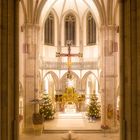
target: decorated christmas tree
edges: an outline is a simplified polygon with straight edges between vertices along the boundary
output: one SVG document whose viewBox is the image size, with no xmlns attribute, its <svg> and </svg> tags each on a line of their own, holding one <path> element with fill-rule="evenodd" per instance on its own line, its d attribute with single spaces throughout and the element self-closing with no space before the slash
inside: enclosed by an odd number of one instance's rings
<svg viewBox="0 0 140 140">
<path fill-rule="evenodd" d="M 90 98 L 90 103 L 87 110 L 87 116 L 90 118 L 95 119 L 100 118 L 100 107 L 102 106 L 99 105 L 98 98 L 96 95 L 97 94 L 92 94 Z"/>
<path fill-rule="evenodd" d="M 42 101 L 42 103 L 40 105 L 40 109 L 39 110 L 40 114 L 44 117 L 44 120 L 53 119 L 54 118 L 55 110 L 53 106 L 52 101 L 48 95 L 47 94 L 43 94 Z"/>
</svg>

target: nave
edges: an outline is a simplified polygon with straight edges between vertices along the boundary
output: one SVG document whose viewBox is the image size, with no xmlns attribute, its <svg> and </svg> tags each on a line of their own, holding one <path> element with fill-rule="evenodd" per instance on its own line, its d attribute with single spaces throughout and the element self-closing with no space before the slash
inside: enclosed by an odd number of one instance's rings
<svg viewBox="0 0 140 140">
<path fill-rule="evenodd" d="M 119 57 L 119 10 L 117 1 L 110 2 L 105 0 L 96 2 L 92 0 L 84 1 L 86 0 L 47 0 L 49 1 L 42 0 L 34 2 L 30 2 L 27 0 L 21 0 L 19 7 L 19 12 L 20 16 L 19 21 L 19 83 L 19 135 L 33 134 L 37 130 L 41 132 L 40 135 L 48 134 L 47 132 L 53 131 L 52 132 L 65 130 L 66 131 L 87 131 L 97 131 L 101 132 L 105 130 L 114 133 L 113 131 L 119 131 L 120 109 L 119 111 L 120 104 Z M 104 8 L 109 9 L 107 12 Z"/>
</svg>

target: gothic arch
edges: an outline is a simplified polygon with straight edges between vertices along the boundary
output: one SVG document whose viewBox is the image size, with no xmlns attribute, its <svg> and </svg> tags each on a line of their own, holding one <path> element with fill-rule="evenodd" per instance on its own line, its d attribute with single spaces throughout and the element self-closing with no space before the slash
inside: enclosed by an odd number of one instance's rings
<svg viewBox="0 0 140 140">
<path fill-rule="evenodd" d="M 97 9 L 98 15 L 99 13 L 99 18 L 97 19 L 98 23 L 103 24 L 105 19 L 104 12 L 105 14 L 105 10 L 103 8 L 102 10 L 102 6 L 99 1 L 98 3 L 98 0 L 95 0 L 93 3 L 94 7 L 93 8 L 84 0 L 84 1 L 86 4 L 91 10 L 96 7 Z M 38 23 L 40 22 L 40 19 L 43 9 L 47 3 L 47 0 L 42 0 L 39 5 L 37 9 L 37 11 L 35 17 L 35 22 Z M 50 5 L 50 6 L 48 10 L 49 12 L 53 4 L 55 4 L 56 0 Z M 94 13 L 94 12 L 95 11 L 91 12 Z"/>
<path fill-rule="evenodd" d="M 94 0 L 96 6 L 98 10 L 100 17 L 101 24 L 104 24 L 105 23 L 105 19 L 106 15 L 105 17 L 105 11 L 104 2 L 102 0 L 101 3 L 97 0 Z"/>
<path fill-rule="evenodd" d="M 81 88 L 79 87 L 81 84 L 79 76 L 74 72 L 72 70 L 71 73 L 76 79 L 76 86 L 79 90 Z M 60 82 L 60 83 L 64 83 L 63 82 L 67 76 L 67 73 L 69 72 L 67 72 L 61 77 Z"/>
<path fill-rule="evenodd" d="M 99 90 L 100 90 L 100 86 L 98 77 L 93 73 L 94 72 L 89 71 L 87 72 L 86 72 L 82 78 L 81 82 L 82 84 L 82 89 L 85 90 L 86 88 L 86 82 L 89 75 L 92 74 L 94 76 L 98 83 Z"/>
<path fill-rule="evenodd" d="M 87 46 L 87 14 L 90 12 L 91 13 L 96 24 L 96 44 L 98 44 L 99 40 L 98 36 L 100 32 L 99 31 L 100 24 L 98 22 L 95 16 L 91 10 L 87 9 L 83 15 L 82 20 L 84 22 L 80 23 L 83 25 L 81 26 L 85 28 L 82 28 L 83 32 L 83 36 L 82 37 L 84 46 Z"/>
<path fill-rule="evenodd" d="M 45 21 L 44 28 L 44 43 L 45 45 L 49 45 L 54 46 L 55 44 L 55 19 L 54 14 L 50 11 L 49 15 L 48 16 Z"/>
<path fill-rule="evenodd" d="M 64 21 L 65 17 L 70 13 L 74 15 L 75 16 L 77 21 L 78 21 L 78 22 L 81 27 L 80 23 L 80 19 L 76 12 L 70 9 L 70 10 L 67 11 L 63 13 L 63 14 L 60 18 L 60 22 L 63 21 Z"/>
<path fill-rule="evenodd" d="M 44 25 L 45 22 L 49 14 L 52 13 L 54 16 L 54 18 L 57 22 L 58 25 L 59 20 L 58 16 L 55 10 L 56 9 L 51 8 L 46 14 L 43 20 L 43 23 L 40 25 Z"/>
<path fill-rule="evenodd" d="M 96 16 L 94 15 L 97 15 L 93 13 L 95 12 L 91 10 L 94 9 L 90 6 L 92 5 L 90 5 L 85 1 L 87 0 L 84 0 L 84 1 L 92 12 L 90 12 L 95 16 L 93 17 L 97 20 L 98 24 L 101 24 L 99 25 L 104 24 L 105 20 L 105 14 L 104 16 L 105 10 L 103 6 L 104 2 L 102 0 L 101 4 L 98 0 L 93 0 L 93 2 L 95 5 L 97 9 L 99 15 L 99 19 L 98 20 Z"/>
<path fill-rule="evenodd" d="M 27 15 L 27 11 L 25 5 L 24 0 L 22 0 L 20 1 L 24 15 L 24 18 L 26 24 L 28 18 Z"/>
<path fill-rule="evenodd" d="M 59 79 L 57 75 L 52 71 L 47 72 L 44 76 L 43 79 L 43 81 L 45 77 L 49 74 L 51 74 L 51 75 L 53 79 L 55 84 L 55 88 L 58 89 L 59 89 Z"/>
<path fill-rule="evenodd" d="M 72 10 L 69 10 L 67 11 L 60 17 L 60 21 L 61 35 L 60 34 L 61 38 L 61 41 L 64 46 L 65 44 L 65 37 L 64 39 L 65 35 L 64 36 L 65 32 L 65 18 L 68 14 L 72 13 L 71 14 L 75 16 L 76 20 L 75 25 L 75 44 L 74 42 L 75 46 L 80 43 L 78 41 L 77 39 L 79 38 L 78 35 L 80 34 L 80 30 L 81 26 L 80 19 L 76 12 Z M 79 34 L 78 32 L 79 29 Z"/>
<path fill-rule="evenodd" d="M 86 45 L 93 45 L 97 43 L 97 37 L 96 33 L 97 31 L 96 22 L 91 12 L 89 11 L 86 16 L 86 33 L 85 31 L 86 37 Z"/>
<path fill-rule="evenodd" d="M 42 0 L 39 5 L 37 9 L 37 11 L 35 17 L 35 22 L 38 23 L 39 21 L 40 16 L 43 8 L 45 4 L 47 1 L 48 0 Z"/>
<path fill-rule="evenodd" d="M 113 1 L 112 0 L 108 0 L 107 3 L 107 14 L 106 12 L 107 20 L 107 25 L 111 25 L 112 24 L 113 14 Z"/>
<path fill-rule="evenodd" d="M 35 22 L 38 23 L 39 23 L 42 11 L 45 5 L 46 3 L 47 5 L 47 0 L 42 0 L 39 5 L 35 16 Z M 56 4 L 54 3 L 58 0 L 55 0 L 51 5 L 46 13 L 49 13 L 53 4 Z"/>
<path fill-rule="evenodd" d="M 98 22 L 95 15 L 94 14 L 91 10 L 87 9 L 83 15 L 82 20 L 83 21 L 85 21 L 88 13 L 90 12 L 92 15 L 95 21 L 97 27 L 99 27 L 100 24 Z M 83 26 L 82 25 L 82 27 L 83 27 Z"/>
<path fill-rule="evenodd" d="M 47 13 L 44 18 L 43 21 L 40 26 L 42 28 L 40 30 L 41 42 L 44 43 L 44 31 L 45 27 L 44 29 L 45 25 L 45 22 L 50 12 L 51 13 L 52 13 L 54 17 L 54 46 L 57 46 L 58 42 L 59 33 L 58 35 L 59 31 L 58 32 L 59 27 L 59 19 L 57 14 L 55 10 L 53 8 L 48 12 Z"/>
<path fill-rule="evenodd" d="M 113 24 L 116 24 L 117 14 L 119 10 L 119 0 L 117 0 L 115 4 L 114 12 L 113 15 L 114 13 L 113 18 Z"/>
<path fill-rule="evenodd" d="M 63 31 L 64 29 L 63 35 L 64 33 L 63 37 L 64 35 L 64 40 L 65 44 L 67 44 L 67 40 L 72 40 L 74 46 L 76 44 L 77 32 L 77 30 L 75 30 L 79 28 L 76 28 L 76 26 L 77 22 L 76 17 L 74 14 L 70 13 L 68 13 L 65 17 L 64 19 L 64 23 L 62 27 L 64 28 Z"/>
</svg>

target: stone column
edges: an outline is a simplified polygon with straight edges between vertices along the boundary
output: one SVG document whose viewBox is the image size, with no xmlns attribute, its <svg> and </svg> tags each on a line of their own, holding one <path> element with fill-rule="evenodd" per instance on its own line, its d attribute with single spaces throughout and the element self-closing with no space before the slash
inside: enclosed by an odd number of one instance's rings
<svg viewBox="0 0 140 140">
<path fill-rule="evenodd" d="M 18 133 L 19 127 L 18 129 L 19 117 L 19 91 L 19 77 L 19 73 L 18 69 L 19 65 L 18 64 L 19 56 L 18 51 L 19 53 L 18 43 L 19 39 L 18 30 L 18 24 L 19 18 L 18 20 L 19 14 L 19 6 L 18 8 L 19 1 L 17 0 L 0 0 L 0 140 L 18 140 Z"/>
<path fill-rule="evenodd" d="M 115 127 L 116 125 L 116 104 L 117 96 L 116 98 L 117 86 L 118 74 L 117 68 L 118 66 L 117 59 L 118 61 L 118 44 L 117 44 L 115 36 L 116 32 L 116 26 L 110 25 L 112 26 L 106 26 L 102 27 L 102 65 L 102 70 L 101 81 L 103 81 L 101 85 L 102 87 L 102 92 L 101 96 L 102 104 L 102 116 L 101 114 L 102 120 L 102 127 Z"/>
<path fill-rule="evenodd" d="M 120 12 L 119 10 L 120 16 L 120 84 L 121 82 L 120 87 L 121 109 L 121 115 L 120 119 L 121 125 L 121 140 L 140 140 L 140 111 L 140 59 L 140 27 L 139 29 L 140 21 L 140 1 L 138 0 L 132 0 L 134 1 L 129 0 L 125 1 L 121 0 L 119 1 L 120 7 Z"/>
<path fill-rule="evenodd" d="M 24 115 L 24 128 L 25 132 L 28 132 L 33 130 L 32 121 L 32 117 L 33 113 L 38 113 L 39 109 L 37 104 L 32 104 L 31 101 L 38 98 L 38 86 L 37 82 L 38 78 L 37 79 L 38 62 L 38 58 L 37 54 L 39 54 L 38 51 L 38 41 L 37 43 L 38 37 L 38 31 L 39 27 L 36 25 L 31 24 L 27 23 L 26 25 L 25 23 L 25 47 L 24 45 L 25 52 L 24 50 L 25 54 L 24 67 L 25 67 L 24 72 L 24 78 L 25 92 Z"/>
</svg>

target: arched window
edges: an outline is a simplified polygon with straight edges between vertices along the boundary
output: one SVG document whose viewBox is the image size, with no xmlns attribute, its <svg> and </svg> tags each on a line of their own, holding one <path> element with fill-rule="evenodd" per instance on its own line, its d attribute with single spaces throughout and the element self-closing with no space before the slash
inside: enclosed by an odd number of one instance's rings
<svg viewBox="0 0 140 140">
<path fill-rule="evenodd" d="M 87 15 L 87 45 L 92 45 L 96 43 L 96 24 L 94 19 L 91 13 L 89 12 Z"/>
<path fill-rule="evenodd" d="M 54 17 L 52 13 L 51 12 L 45 22 L 44 35 L 44 43 L 48 45 L 54 45 Z"/>
<path fill-rule="evenodd" d="M 75 37 L 76 33 L 75 29 L 76 23 L 76 19 L 74 15 L 70 13 L 71 14 L 68 14 L 65 18 L 65 42 L 66 44 L 67 40 L 71 40 L 74 45 L 75 43 Z"/>
</svg>

